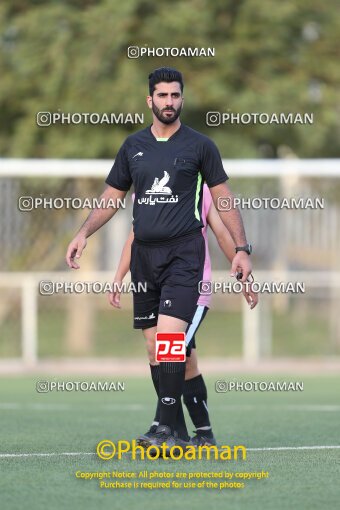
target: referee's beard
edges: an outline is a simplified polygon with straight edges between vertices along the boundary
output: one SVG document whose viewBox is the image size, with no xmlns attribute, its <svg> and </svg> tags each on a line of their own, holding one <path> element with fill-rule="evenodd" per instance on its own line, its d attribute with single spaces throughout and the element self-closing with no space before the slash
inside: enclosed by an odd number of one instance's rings
<svg viewBox="0 0 340 510">
<path fill-rule="evenodd" d="M 177 110 L 175 108 L 171 107 L 166 107 L 161 110 L 157 107 L 153 101 L 152 102 L 152 110 L 158 120 L 164 124 L 168 124 L 167 125 L 171 124 L 177 120 L 180 115 L 182 108 L 182 103 L 180 106 Z M 163 112 L 165 111 L 173 111 L 174 113 L 175 114 L 171 117 L 167 117 Z"/>
</svg>

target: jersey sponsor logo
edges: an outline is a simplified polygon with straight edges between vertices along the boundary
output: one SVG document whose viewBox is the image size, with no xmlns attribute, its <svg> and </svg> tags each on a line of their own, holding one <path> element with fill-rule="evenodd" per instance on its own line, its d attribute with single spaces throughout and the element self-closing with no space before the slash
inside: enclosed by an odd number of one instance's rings
<svg viewBox="0 0 340 510">
<path fill-rule="evenodd" d="M 177 332 L 175 333 L 156 333 L 156 362 L 184 362 L 186 358 L 185 332 Z"/>
<path fill-rule="evenodd" d="M 172 190 L 168 187 L 164 185 L 168 183 L 169 179 L 170 181 L 170 176 L 168 172 L 164 171 L 164 176 L 160 179 L 156 177 L 150 189 L 145 192 L 147 194 L 161 194 L 172 195 Z"/>
<path fill-rule="evenodd" d="M 172 405 L 176 403 L 176 399 L 171 397 L 163 397 L 161 400 L 162 403 L 166 405 Z"/>
<path fill-rule="evenodd" d="M 166 203 L 178 203 L 178 195 L 174 196 L 170 187 L 165 185 L 170 181 L 170 176 L 168 172 L 164 171 L 164 174 L 162 178 L 156 177 L 150 189 L 148 189 L 144 192 L 150 197 L 142 198 L 138 198 L 138 204 L 153 205 L 157 203 L 163 204 Z"/>
<path fill-rule="evenodd" d="M 136 316 L 138 317 L 134 317 L 134 320 L 144 320 L 157 318 L 156 317 L 154 313 L 152 313 L 148 316 L 140 317 Z"/>
</svg>

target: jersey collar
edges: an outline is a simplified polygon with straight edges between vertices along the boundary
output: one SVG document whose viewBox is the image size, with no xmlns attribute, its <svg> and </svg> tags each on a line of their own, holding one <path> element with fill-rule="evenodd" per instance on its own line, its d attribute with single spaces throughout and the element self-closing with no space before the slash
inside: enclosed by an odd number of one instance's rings
<svg viewBox="0 0 340 510">
<path fill-rule="evenodd" d="M 173 140 L 174 138 L 178 136 L 178 135 L 182 130 L 183 124 L 181 124 L 178 130 L 175 131 L 172 136 L 167 139 L 167 142 L 169 142 Z M 162 142 L 166 142 L 163 139 L 159 140 L 154 136 L 151 130 L 151 126 L 152 126 L 151 124 L 148 128 L 149 134 L 153 140 L 157 142 L 157 143 Z"/>
</svg>

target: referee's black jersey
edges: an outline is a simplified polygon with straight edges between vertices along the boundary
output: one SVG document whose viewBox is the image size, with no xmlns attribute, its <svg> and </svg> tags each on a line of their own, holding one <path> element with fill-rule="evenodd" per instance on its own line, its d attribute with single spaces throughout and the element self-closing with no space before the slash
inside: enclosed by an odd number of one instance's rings
<svg viewBox="0 0 340 510">
<path fill-rule="evenodd" d="M 146 242 L 155 242 L 178 237 L 196 230 L 203 226 L 201 219 L 202 195 L 203 182 L 212 187 L 224 182 L 228 179 L 223 167 L 220 155 L 216 146 L 209 138 L 182 124 L 178 130 L 166 141 L 159 141 L 153 136 L 150 126 L 128 137 L 120 149 L 113 166 L 106 180 L 107 184 L 120 190 L 128 191 L 133 183 L 135 191 L 135 197 L 133 211 L 133 220 L 135 239 Z"/>
</svg>

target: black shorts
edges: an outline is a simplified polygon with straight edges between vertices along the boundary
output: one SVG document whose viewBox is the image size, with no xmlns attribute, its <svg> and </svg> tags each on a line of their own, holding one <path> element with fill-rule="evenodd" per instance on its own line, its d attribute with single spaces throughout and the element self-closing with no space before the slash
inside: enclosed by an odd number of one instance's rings
<svg viewBox="0 0 340 510">
<path fill-rule="evenodd" d="M 156 325 L 159 313 L 181 319 L 190 324 L 195 313 L 199 294 L 198 283 L 202 280 L 205 256 L 205 243 L 200 229 L 179 238 L 164 241 L 160 244 L 152 243 L 144 243 L 135 239 L 132 244 L 131 251 L 131 280 L 137 290 L 133 291 L 134 315 L 134 329 L 145 329 Z M 138 291 L 137 282 L 146 283 L 147 292 Z"/>
<path fill-rule="evenodd" d="M 195 335 L 200 325 L 204 319 L 209 309 L 207 306 L 201 305 L 197 305 L 196 309 L 191 325 L 188 325 L 186 332 L 186 357 L 190 357 L 192 349 L 196 347 Z"/>
</svg>

